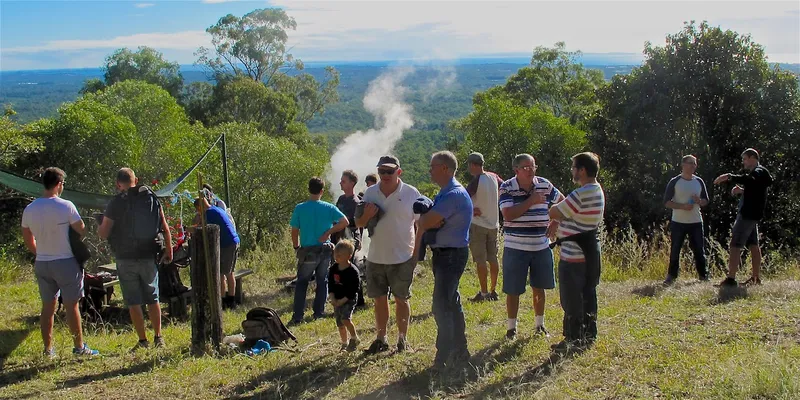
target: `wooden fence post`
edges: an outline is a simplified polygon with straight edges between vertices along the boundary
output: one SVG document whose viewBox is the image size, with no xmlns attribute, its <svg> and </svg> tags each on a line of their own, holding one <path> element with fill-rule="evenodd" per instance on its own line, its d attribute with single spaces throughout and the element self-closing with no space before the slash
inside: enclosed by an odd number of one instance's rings
<svg viewBox="0 0 800 400">
<path fill-rule="evenodd" d="M 192 352 L 196 355 L 203 355 L 208 350 L 208 341 L 210 340 L 214 350 L 219 350 L 223 335 L 222 324 L 222 308 L 220 288 L 220 228 L 216 225 L 206 225 L 205 228 L 198 227 L 192 237 L 191 254 L 191 269 L 190 274 L 193 294 L 192 299 Z M 206 254 L 206 245 L 208 250 Z"/>
</svg>

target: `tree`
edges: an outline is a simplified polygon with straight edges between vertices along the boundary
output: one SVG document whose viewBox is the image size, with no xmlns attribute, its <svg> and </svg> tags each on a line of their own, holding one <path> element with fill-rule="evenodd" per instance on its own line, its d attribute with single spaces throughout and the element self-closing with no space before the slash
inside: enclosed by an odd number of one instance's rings
<svg viewBox="0 0 800 400">
<path fill-rule="evenodd" d="M 37 138 L 32 136 L 21 126 L 11 119 L 15 112 L 11 107 L 6 107 L 3 115 L 0 119 L 0 167 L 5 168 L 11 167 L 22 156 L 39 151 L 42 147 L 41 141 Z"/>
<path fill-rule="evenodd" d="M 141 46 L 136 53 L 127 48 L 118 49 L 111 55 L 106 58 L 104 69 L 104 83 L 97 79 L 88 80 L 81 93 L 93 93 L 119 82 L 130 80 L 139 80 L 163 87 L 172 97 L 179 98 L 183 85 L 183 77 L 178 63 L 166 61 L 161 53 L 149 47 Z"/>
<path fill-rule="evenodd" d="M 747 147 L 754 147 L 763 153 L 762 161 L 772 171 L 777 183 L 772 187 L 764 230 L 774 243 L 798 246 L 796 233 L 800 228 L 800 207 L 797 201 L 800 191 L 796 176 L 800 163 L 800 100 L 797 77 L 778 68 L 770 68 L 762 48 L 748 36 L 693 22 L 676 34 L 669 35 L 663 48 L 646 44 L 644 64 L 626 76 L 616 76 L 609 86 L 598 91 L 603 106 L 591 120 L 590 146 L 603 157 L 601 164 L 611 176 L 607 192 L 607 219 L 612 226 L 630 224 L 641 233 L 662 222 L 667 212 L 661 203 L 661 194 L 669 178 L 675 175 L 682 155 L 693 154 L 700 158 L 699 174 L 708 183 L 720 173 L 739 170 L 741 166 L 740 153 Z M 727 190 L 715 190 L 711 186 L 712 202 L 706 213 L 711 233 L 722 241 L 727 237 L 736 209 Z"/>
<path fill-rule="evenodd" d="M 185 110 L 187 115 L 192 122 L 199 121 L 208 126 L 211 112 L 214 90 L 215 86 L 208 82 L 202 81 L 197 81 L 185 86 L 181 99 L 181 103 Z"/>
<path fill-rule="evenodd" d="M 320 85 L 311 74 L 288 75 L 287 70 L 295 69 L 301 72 L 304 68 L 302 61 L 287 53 L 288 30 L 296 30 L 297 22 L 282 9 L 272 9 L 258 9 L 246 14 L 241 18 L 228 14 L 206 30 L 212 37 L 213 49 L 202 47 L 197 50 L 198 59 L 197 64 L 203 65 L 210 70 L 218 82 L 240 77 L 246 77 L 252 80 L 293 96 L 301 109 L 296 115 L 298 122 L 305 122 L 324 110 L 325 105 L 338 101 L 336 90 L 339 82 L 339 73 L 331 67 L 326 68 L 326 81 Z"/>
</svg>

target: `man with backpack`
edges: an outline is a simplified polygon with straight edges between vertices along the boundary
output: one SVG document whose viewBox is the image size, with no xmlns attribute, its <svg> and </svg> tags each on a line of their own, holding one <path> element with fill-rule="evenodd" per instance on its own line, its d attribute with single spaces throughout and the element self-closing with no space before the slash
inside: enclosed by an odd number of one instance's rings
<svg viewBox="0 0 800 400">
<path fill-rule="evenodd" d="M 99 228 L 99 236 L 103 239 L 108 239 L 115 258 L 124 302 L 127 306 L 139 340 L 133 350 L 150 347 L 146 334 L 142 305 L 147 304 L 149 317 L 154 331 L 154 346 L 164 347 L 164 341 L 161 335 L 161 311 L 159 301 L 157 258 L 160 248 L 157 240 L 160 232 L 164 233 L 164 253 L 159 262 L 166 264 L 171 262 L 173 254 L 170 231 L 161 206 L 155 193 L 147 186 L 139 185 L 133 170 L 129 168 L 122 168 L 117 172 L 116 187 L 119 192 L 108 205 Z"/>
<path fill-rule="evenodd" d="M 64 189 L 66 173 L 58 168 L 47 168 L 42 177 L 44 189 L 43 196 L 35 200 L 24 209 L 21 224 L 24 242 L 29 251 L 35 255 L 35 273 L 42 302 L 40 321 L 45 356 L 52 358 L 56 356 L 52 343 L 52 333 L 58 295 L 61 293 L 65 306 L 67 322 L 73 335 L 73 354 L 83 356 L 97 355 L 99 351 L 90 349 L 83 341 L 79 303 L 83 295 L 83 271 L 71 249 L 69 238 L 69 231 L 74 229 L 82 237 L 85 232 L 85 226 L 73 202 L 59 198 Z"/>
</svg>

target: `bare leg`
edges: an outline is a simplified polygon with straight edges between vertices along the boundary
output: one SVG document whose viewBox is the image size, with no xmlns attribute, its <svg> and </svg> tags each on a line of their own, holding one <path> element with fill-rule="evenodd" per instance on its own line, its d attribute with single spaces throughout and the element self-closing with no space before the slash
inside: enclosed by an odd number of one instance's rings
<svg viewBox="0 0 800 400">
<path fill-rule="evenodd" d="M 545 303 L 546 297 L 544 289 L 532 288 L 533 296 L 533 305 L 535 316 L 544 316 Z"/>
<path fill-rule="evenodd" d="M 235 292 L 236 284 L 233 271 L 230 273 L 226 275 L 225 274 L 225 279 L 227 282 L 227 292 L 228 296 L 235 296 Z M 225 291 L 221 291 L 222 294 Z"/>
<path fill-rule="evenodd" d="M 375 320 L 376 332 L 377 338 L 382 339 L 387 336 L 387 328 L 389 317 L 389 304 L 387 296 L 383 296 L 375 298 Z"/>
<path fill-rule="evenodd" d="M 344 344 L 348 342 L 347 327 L 343 325 L 338 327 L 338 331 L 340 335 L 341 344 L 342 343 Z"/>
<path fill-rule="evenodd" d="M 489 262 L 490 268 L 491 283 L 490 290 L 491 292 L 495 292 L 497 284 L 499 272 L 499 267 L 498 262 L 494 261 L 496 262 Z"/>
<path fill-rule="evenodd" d="M 506 301 L 507 317 L 510 319 L 516 319 L 518 315 L 519 305 L 519 295 L 512 295 L 508 294 L 506 297 Z"/>
<path fill-rule="evenodd" d="M 150 321 L 154 331 L 154 336 L 161 336 L 161 314 L 160 303 L 156 302 L 156 303 L 148 305 L 148 312 Z"/>
<path fill-rule="evenodd" d="M 128 307 L 130 316 L 136 332 L 140 341 L 147 340 L 145 328 L 144 319 L 143 313 L 141 305 L 129 305 Z"/>
<path fill-rule="evenodd" d="M 349 332 L 350 336 L 350 338 L 358 340 L 358 336 L 354 325 L 351 320 L 344 320 L 344 325 Z"/>
<path fill-rule="evenodd" d="M 65 303 L 66 319 L 73 337 L 74 348 L 82 348 L 84 343 L 81 325 L 81 317 L 79 309 L 79 301 L 73 301 L 75 302 Z"/>
<path fill-rule="evenodd" d="M 406 336 L 408 328 L 411 310 L 410 307 L 410 302 L 406 299 L 395 298 L 395 307 L 396 317 L 398 328 L 398 334 L 404 337 Z"/>
<path fill-rule="evenodd" d="M 735 279 L 737 273 L 741 262 L 741 255 L 742 249 L 738 247 L 731 245 L 730 248 L 730 252 L 728 270 L 728 277 Z"/>
<path fill-rule="evenodd" d="M 487 284 L 488 273 L 487 264 L 486 262 L 480 262 L 476 263 L 477 267 L 478 277 L 480 285 L 480 289 L 481 293 L 488 293 Z"/>
<path fill-rule="evenodd" d="M 54 299 L 48 303 L 43 301 L 41 314 L 40 317 L 40 327 L 45 350 L 49 351 L 52 347 L 52 334 L 54 322 L 54 316 L 57 305 L 57 299 Z"/>
<path fill-rule="evenodd" d="M 760 278 L 760 273 L 762 258 L 762 254 L 758 245 L 753 245 L 749 247 L 749 248 L 752 259 L 752 277 L 757 280 L 761 279 Z"/>
</svg>

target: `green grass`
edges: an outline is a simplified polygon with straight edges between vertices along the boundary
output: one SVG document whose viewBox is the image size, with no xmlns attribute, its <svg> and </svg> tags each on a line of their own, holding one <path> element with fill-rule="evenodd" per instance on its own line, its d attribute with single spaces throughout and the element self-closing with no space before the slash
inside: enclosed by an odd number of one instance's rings
<svg viewBox="0 0 800 400">
<path fill-rule="evenodd" d="M 237 354 L 196 357 L 190 356 L 190 324 L 167 321 L 164 327 L 167 348 L 128 353 L 136 338 L 128 323 L 84 324 L 87 342 L 102 352 L 102 358 L 75 360 L 70 354 L 71 339 L 62 318 L 56 325 L 55 337 L 59 358 L 54 361 L 42 359 L 38 321 L 39 297 L 29 275 L 17 282 L 0 285 L 0 354 L 4 357 L 0 374 L 0 398 L 194 398 L 336 399 L 347 398 L 537 398 L 550 399 L 686 398 L 707 399 L 730 398 L 792 399 L 800 396 L 800 282 L 777 277 L 747 292 L 722 293 L 711 286 L 686 278 L 667 290 L 651 280 L 605 282 L 600 285 L 600 338 L 592 350 L 567 358 L 551 357 L 549 347 L 560 339 L 561 315 L 557 291 L 548 291 L 546 322 L 553 337 L 541 339 L 530 334 L 533 323 L 530 295 L 525 295 L 520 314 L 520 338 L 510 343 L 501 340 L 505 332 L 505 301 L 465 305 L 472 366 L 465 372 L 431 375 L 436 328 L 431 311 L 432 275 L 428 265 L 420 264 L 415 282 L 409 338 L 413 353 L 370 356 L 338 352 L 338 337 L 332 318 L 309 322 L 293 330 L 300 340 L 297 352 L 281 351 L 254 357 Z M 247 308 L 258 305 L 276 308 L 288 321 L 292 295 L 282 291 L 274 279 L 281 274 L 291 274 L 287 252 L 258 252 L 243 263 L 258 270 L 248 281 L 248 305 L 238 311 L 224 313 L 225 334 L 237 333 Z M 374 337 L 372 309 L 356 312 L 354 319 L 365 348 Z M 471 265 L 461 281 L 462 297 L 472 296 L 478 287 Z M 621 274 L 611 264 L 605 274 Z M 397 331 L 391 321 L 390 337 L 393 341 Z"/>
</svg>

